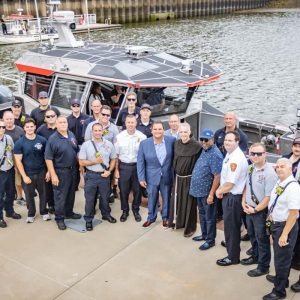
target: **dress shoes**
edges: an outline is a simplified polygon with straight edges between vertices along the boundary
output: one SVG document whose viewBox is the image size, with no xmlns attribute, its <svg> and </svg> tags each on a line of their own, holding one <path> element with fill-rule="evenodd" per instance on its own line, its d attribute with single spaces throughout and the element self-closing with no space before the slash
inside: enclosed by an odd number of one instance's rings
<svg viewBox="0 0 300 300">
<path fill-rule="evenodd" d="M 226 248 L 226 243 L 223 239 L 221 242 L 221 245 Z"/>
<path fill-rule="evenodd" d="M 109 203 L 114 203 L 115 199 L 114 195 L 115 194 L 111 193 L 109 199 Z"/>
<path fill-rule="evenodd" d="M 300 271 L 300 263 L 294 262 L 292 260 L 291 268 L 296 270 Z"/>
<path fill-rule="evenodd" d="M 140 222 L 142 219 L 140 214 L 138 213 L 140 212 L 133 212 L 134 216 L 136 222 Z"/>
<path fill-rule="evenodd" d="M 11 213 L 6 213 L 6 217 L 8 218 L 17 219 L 21 219 L 21 215 L 15 212 Z"/>
<path fill-rule="evenodd" d="M 67 219 L 81 219 L 81 214 L 77 213 L 74 213 L 70 215 L 65 217 Z"/>
<path fill-rule="evenodd" d="M 217 265 L 222 266 L 227 266 L 239 264 L 239 260 L 238 262 L 234 262 L 230 259 L 227 257 L 225 257 L 225 258 L 217 260 Z"/>
<path fill-rule="evenodd" d="M 247 272 L 247 275 L 251 277 L 257 277 L 268 274 L 269 272 L 269 270 L 263 271 L 257 268 L 252 270 L 251 270 Z"/>
<path fill-rule="evenodd" d="M 53 214 L 55 214 L 55 210 L 54 207 L 50 206 L 48 208 L 48 213 Z"/>
<path fill-rule="evenodd" d="M 257 258 L 256 258 L 252 256 L 249 257 L 241 260 L 241 264 L 244 265 L 248 265 L 257 264 Z"/>
<path fill-rule="evenodd" d="M 299 280 L 291 286 L 291 290 L 295 292 L 295 293 L 299 293 L 300 291 L 300 280 Z"/>
<path fill-rule="evenodd" d="M 110 223 L 116 223 L 117 221 L 115 218 L 110 215 L 108 216 L 104 216 L 103 215 L 102 220 L 105 220 L 109 222 Z"/>
<path fill-rule="evenodd" d="M 0 228 L 6 228 L 7 227 L 7 223 L 2 219 L 0 221 Z"/>
<path fill-rule="evenodd" d="M 66 230 L 66 226 L 63 220 L 59 220 L 58 222 L 57 220 L 57 225 L 59 230 Z"/>
<path fill-rule="evenodd" d="M 129 215 L 128 212 L 123 212 L 120 218 L 121 223 L 122 222 L 125 222 L 127 219 Z"/>
<path fill-rule="evenodd" d="M 192 240 L 197 242 L 200 241 L 204 241 L 205 239 L 206 238 L 202 235 L 198 236 L 196 236 L 192 238 Z"/>
<path fill-rule="evenodd" d="M 149 227 L 153 222 L 146 220 L 148 221 L 144 222 L 145 223 L 141 226 L 145 227 Z"/>
<path fill-rule="evenodd" d="M 247 255 L 252 256 L 253 254 L 253 248 L 251 248 L 253 247 L 249 248 L 246 252 Z"/>
<path fill-rule="evenodd" d="M 263 300 L 274 300 L 285 299 L 286 297 L 286 295 L 281 295 L 281 296 L 273 292 L 272 292 L 268 294 L 263 297 Z"/>
<path fill-rule="evenodd" d="M 266 279 L 270 282 L 274 284 L 275 280 L 275 276 L 273 275 L 266 275 Z M 288 280 L 285 287 L 288 288 L 289 286 L 289 282 Z"/>
<path fill-rule="evenodd" d="M 215 243 L 214 241 L 212 242 L 206 242 L 199 247 L 199 251 L 200 250 L 204 251 L 209 249 L 213 247 L 214 245 L 215 247 Z"/>
<path fill-rule="evenodd" d="M 250 238 L 247 232 L 245 235 L 241 236 L 241 241 L 250 241 Z"/>
<path fill-rule="evenodd" d="M 93 230 L 93 226 L 92 221 L 88 221 L 90 222 L 86 222 L 86 230 L 88 231 L 92 231 Z"/>
<path fill-rule="evenodd" d="M 168 227 L 168 220 L 163 220 L 162 225 L 164 227 Z"/>
</svg>

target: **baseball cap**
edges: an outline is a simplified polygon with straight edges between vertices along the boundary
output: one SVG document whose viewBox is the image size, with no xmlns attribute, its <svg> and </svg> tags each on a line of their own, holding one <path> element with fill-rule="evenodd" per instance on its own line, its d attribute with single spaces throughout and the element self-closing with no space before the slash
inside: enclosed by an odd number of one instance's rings
<svg viewBox="0 0 300 300">
<path fill-rule="evenodd" d="M 12 105 L 13 107 L 16 106 L 22 106 L 23 105 L 21 100 L 15 99 L 12 101 Z"/>
<path fill-rule="evenodd" d="M 203 129 L 200 135 L 200 138 L 212 139 L 214 136 L 214 132 L 210 129 L 206 129 L 208 128 L 204 129 Z"/>
<path fill-rule="evenodd" d="M 300 144 L 300 137 L 298 137 L 293 140 L 293 145 L 296 144 Z"/>
<path fill-rule="evenodd" d="M 70 105 L 76 105 L 74 104 L 81 105 L 81 103 L 79 99 L 71 99 L 70 101 Z"/>
<path fill-rule="evenodd" d="M 141 109 L 142 110 L 143 109 L 147 109 L 151 111 L 151 106 L 149 104 L 146 103 L 142 104 Z"/>
<path fill-rule="evenodd" d="M 43 91 L 39 92 L 38 98 L 48 98 L 48 93 L 46 91 Z"/>
</svg>

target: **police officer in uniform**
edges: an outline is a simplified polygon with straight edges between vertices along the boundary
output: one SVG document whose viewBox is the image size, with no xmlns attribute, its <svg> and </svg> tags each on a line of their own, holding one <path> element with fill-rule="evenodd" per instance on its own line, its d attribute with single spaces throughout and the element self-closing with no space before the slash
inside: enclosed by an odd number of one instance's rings
<svg viewBox="0 0 300 300">
<path fill-rule="evenodd" d="M 86 222 L 86 229 L 89 231 L 93 230 L 92 222 L 94 215 L 94 200 L 98 190 L 100 194 L 100 203 L 99 207 L 101 211 L 103 220 L 107 220 L 111 223 L 116 223 L 116 219 L 110 215 L 111 210 L 109 206 L 110 184 L 110 176 L 115 166 L 116 154 L 114 147 L 112 143 L 102 138 L 103 130 L 103 126 L 96 122 L 92 127 L 92 139 L 83 143 L 79 153 L 79 160 L 80 166 L 86 168 L 85 183 L 84 189 L 86 202 L 85 209 L 85 214 L 84 218 Z"/>
<path fill-rule="evenodd" d="M 258 264 L 256 269 L 248 271 L 248 276 L 253 277 L 257 277 L 268 273 L 271 259 L 270 240 L 266 232 L 266 226 L 267 206 L 269 202 L 271 192 L 278 178 L 274 169 L 271 164 L 266 162 L 266 148 L 264 144 L 258 143 L 251 145 L 249 153 L 252 164 L 248 168 L 248 172 L 246 184 L 246 188 L 243 194 L 242 206 L 246 215 L 247 229 L 252 246 L 253 254 L 247 258 L 241 260 L 241 264 L 246 265 Z"/>
<path fill-rule="evenodd" d="M 121 208 L 123 212 L 120 218 L 121 223 L 127 220 L 129 213 L 129 207 L 128 200 L 129 194 L 132 189 L 133 192 L 133 199 L 132 208 L 135 219 L 137 222 L 141 222 L 141 217 L 139 213 L 139 209 L 141 201 L 141 192 L 140 185 L 138 180 L 137 171 L 137 158 L 140 142 L 147 138 L 144 134 L 136 130 L 137 121 L 135 115 L 127 115 L 125 122 L 126 129 L 117 135 L 115 145 L 117 155 L 119 160 L 116 166 L 116 178 L 119 178 L 119 184 L 121 203 Z"/>
<path fill-rule="evenodd" d="M 66 228 L 64 221 L 65 218 L 80 219 L 81 215 L 73 212 L 75 198 L 75 194 L 77 173 L 77 158 L 78 146 L 74 134 L 68 130 L 68 125 L 66 117 L 62 116 L 58 116 L 56 123 L 57 131 L 50 137 L 46 146 L 45 157 L 46 162 L 53 186 L 54 193 L 55 213 L 55 218 L 59 230 L 65 230 Z"/>
<path fill-rule="evenodd" d="M 275 276 L 267 275 L 267 280 L 274 283 L 274 287 L 271 293 L 264 296 L 262 300 L 274 300 L 286 298 L 286 291 L 285 289 L 288 284 L 288 280 L 293 253 L 298 233 L 298 224 L 297 219 L 299 215 L 300 203 L 300 187 L 292 173 L 292 163 L 286 158 L 280 158 L 276 164 L 276 172 L 279 178 L 271 193 L 270 200 L 268 206 L 268 219 L 273 241 Z"/>
<path fill-rule="evenodd" d="M 140 112 L 140 117 L 137 121 L 137 128 L 135 128 L 144 134 L 145 134 L 147 138 L 151 137 L 152 135 L 152 129 L 153 121 L 151 118 L 151 107 L 149 104 L 145 103 L 143 104 L 142 104 Z"/>
<path fill-rule="evenodd" d="M 242 196 L 246 181 L 248 166 L 247 160 L 239 145 L 240 138 L 238 132 L 232 131 L 234 132 L 227 132 L 224 141 L 224 146 L 227 153 L 222 166 L 220 185 L 216 192 L 217 198 L 222 199 L 222 203 L 224 220 L 224 229 L 225 239 L 228 256 L 221 259 L 217 260 L 217 264 L 221 266 L 228 266 L 234 264 L 238 264 L 240 261 L 240 230 L 242 218 Z"/>
</svg>

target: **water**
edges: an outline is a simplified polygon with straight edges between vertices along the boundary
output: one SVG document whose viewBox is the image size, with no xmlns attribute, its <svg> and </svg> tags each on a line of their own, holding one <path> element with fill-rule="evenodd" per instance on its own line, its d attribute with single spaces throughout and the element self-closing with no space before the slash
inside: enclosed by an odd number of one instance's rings
<svg viewBox="0 0 300 300">
<path fill-rule="evenodd" d="M 266 14 L 234 15 L 170 21 L 166 22 L 129 25 L 118 31 L 96 32 L 91 33 L 91 38 L 95 41 L 129 44 L 146 45 L 170 52 L 199 59 L 218 66 L 223 72 L 221 79 L 200 88 L 202 98 L 223 111 L 232 110 L 242 117 L 284 125 L 289 125 L 296 122 L 296 109 L 300 107 L 300 13 Z M 32 48 L 32 45 L 5 46 L 0 48 L 0 71 L 5 72 L 14 70 L 14 62 L 25 49 Z M 84 39 L 88 37 L 86 33 L 76 37 Z"/>
</svg>

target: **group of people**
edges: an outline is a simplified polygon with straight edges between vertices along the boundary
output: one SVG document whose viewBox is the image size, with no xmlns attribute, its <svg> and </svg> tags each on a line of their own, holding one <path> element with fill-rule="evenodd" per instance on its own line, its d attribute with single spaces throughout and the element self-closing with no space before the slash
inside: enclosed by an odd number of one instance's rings
<svg viewBox="0 0 300 300">
<path fill-rule="evenodd" d="M 121 210 L 120 221 L 125 223 L 130 214 L 129 198 L 132 193 L 131 209 L 136 223 L 141 221 L 140 208 L 142 195 L 148 198 L 148 216 L 142 227 L 148 227 L 155 222 L 160 208 L 163 228 L 183 228 L 184 237 L 194 236 L 197 228 L 197 206 L 200 220 L 201 234 L 193 237 L 194 241 L 204 241 L 198 249 L 205 251 L 215 246 L 217 217 L 217 211 L 221 209 L 223 214 L 225 239 L 222 243 L 229 255 L 216 261 L 219 266 L 228 266 L 240 263 L 244 265 L 258 265 L 247 273 L 251 277 L 266 275 L 268 280 L 275 284 L 272 292 L 264 296 L 265 300 L 285 298 L 291 264 L 300 266 L 300 240 L 298 232 L 298 218 L 300 207 L 300 138 L 294 138 L 291 154 L 278 160 L 275 167 L 266 161 L 266 149 L 264 144 L 256 143 L 251 145 L 248 153 L 247 136 L 237 126 L 237 119 L 234 113 L 228 112 L 224 117 L 225 127 L 215 132 L 208 128 L 201 130 L 199 142 L 192 137 L 190 124 L 181 122 L 178 115 L 169 116 L 169 129 L 165 131 L 163 123 L 151 119 L 151 106 L 145 103 L 141 107 L 137 106 L 137 94 L 133 92 L 126 93 L 126 107 L 117 112 L 119 117 L 116 125 L 111 121 L 114 110 L 94 93 L 90 99 L 91 117 L 81 113 L 81 102 L 75 98 L 70 101 L 71 114 L 67 117 L 61 115 L 58 109 L 50 105 L 47 92 L 41 91 L 38 98 L 39 106 L 33 110 L 29 116 L 22 112 L 22 99 L 16 98 L 12 103 L 11 111 L 6 111 L 0 122 L 0 227 L 4 228 L 8 225 L 4 219 L 3 209 L 7 218 L 20 219 L 21 215 L 14 211 L 14 198 L 21 198 L 24 190 L 28 212 L 26 223 L 33 223 L 36 216 L 35 192 L 39 194 L 39 211 L 44 221 L 50 220 L 53 213 L 59 230 L 66 230 L 65 218 L 80 219 L 82 214 L 74 212 L 75 195 L 80 179 L 80 173 L 84 175 L 85 212 L 86 230 L 92 231 L 97 202 L 103 219 L 111 223 L 118 222 L 111 214 L 110 204 L 112 195 L 117 197 L 116 180 L 119 187 Z M 243 216 L 252 247 L 248 252 L 250 256 L 240 260 L 241 227 Z M 271 260 L 270 235 L 273 239 L 275 276 L 268 275 Z M 125 93 L 117 88 L 114 103 Z M 294 291 L 300 292 L 300 281 L 291 286 Z"/>
</svg>

